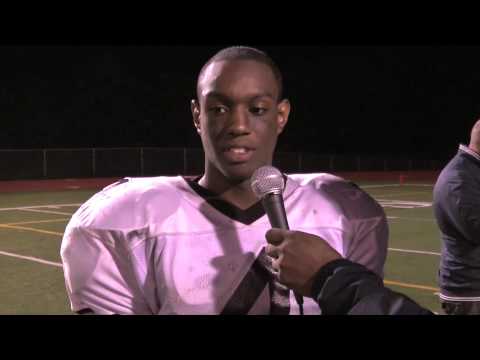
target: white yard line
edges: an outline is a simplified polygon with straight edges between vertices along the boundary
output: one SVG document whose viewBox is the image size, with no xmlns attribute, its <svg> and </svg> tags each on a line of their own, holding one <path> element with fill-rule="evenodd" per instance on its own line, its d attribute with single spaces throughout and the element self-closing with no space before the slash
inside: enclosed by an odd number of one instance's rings
<svg viewBox="0 0 480 360">
<path fill-rule="evenodd" d="M 442 253 L 426 251 L 412 250 L 404 249 L 392 248 L 388 248 L 389 251 L 401 252 L 406 253 L 410 253 L 426 255 L 433 255 L 440 256 L 441 254 Z"/>
<path fill-rule="evenodd" d="M 0 227 L 3 226 L 10 226 L 27 225 L 45 223 L 64 222 L 70 220 L 70 218 L 62 218 L 58 219 L 31 221 L 14 223 L 4 223 L 6 224 L 0 223 Z"/>
<path fill-rule="evenodd" d="M 383 199 L 376 199 L 376 200 L 382 207 L 407 209 L 422 208 L 429 207 L 433 206 L 431 202 L 406 201 L 405 200 Z"/>
<path fill-rule="evenodd" d="M 43 213 L 61 215 L 66 215 L 70 216 L 74 214 L 73 213 L 69 213 L 54 211 L 46 210 L 32 209 L 28 208 L 24 208 L 22 209 L 18 209 L 18 211 L 23 211 L 32 212 Z"/>
<path fill-rule="evenodd" d="M 13 253 L 8 252 L 0 251 L 0 255 L 2 255 L 17 258 L 31 261 L 36 262 L 47 265 L 59 267 L 63 267 L 64 266 L 60 263 L 49 261 L 42 259 L 34 257 L 21 255 Z"/>
<path fill-rule="evenodd" d="M 0 224 L 0 228 L 12 229 L 19 230 L 24 230 L 34 232 L 51 235 L 62 236 L 63 236 L 63 233 L 56 232 L 39 229 L 29 227 L 19 226 L 10 225 Z"/>
<path fill-rule="evenodd" d="M 361 186 L 363 185 L 358 185 L 362 188 L 376 188 L 393 187 L 398 187 L 401 185 L 397 183 L 398 184 L 391 184 L 375 185 L 367 185 Z"/>
<path fill-rule="evenodd" d="M 5 208 L 0 208 L 0 211 L 23 210 L 21 209 L 32 209 L 51 208 L 55 208 L 73 206 L 79 206 L 83 204 L 81 203 L 74 203 L 72 204 L 50 204 L 46 205 L 30 206 L 17 207 Z"/>
</svg>

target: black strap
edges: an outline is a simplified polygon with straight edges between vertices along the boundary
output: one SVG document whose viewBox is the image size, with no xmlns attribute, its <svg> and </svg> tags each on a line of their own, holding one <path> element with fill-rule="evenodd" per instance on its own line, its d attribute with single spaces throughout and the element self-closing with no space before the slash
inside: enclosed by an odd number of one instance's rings
<svg viewBox="0 0 480 360">
<path fill-rule="evenodd" d="M 89 308 L 86 308 L 82 309 L 78 311 L 76 311 L 76 314 L 81 315 L 93 315 L 95 314 L 93 310 Z"/>
</svg>

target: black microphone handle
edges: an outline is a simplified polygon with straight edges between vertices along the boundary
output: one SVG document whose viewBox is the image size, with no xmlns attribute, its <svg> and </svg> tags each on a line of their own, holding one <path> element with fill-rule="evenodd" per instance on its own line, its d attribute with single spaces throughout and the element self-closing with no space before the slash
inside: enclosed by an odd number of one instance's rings
<svg viewBox="0 0 480 360">
<path fill-rule="evenodd" d="M 289 230 L 289 226 L 288 223 L 282 195 L 280 194 L 270 193 L 272 194 L 266 194 L 262 199 L 262 204 L 269 219 L 270 224 L 274 228 L 278 228 L 286 230 Z"/>
</svg>

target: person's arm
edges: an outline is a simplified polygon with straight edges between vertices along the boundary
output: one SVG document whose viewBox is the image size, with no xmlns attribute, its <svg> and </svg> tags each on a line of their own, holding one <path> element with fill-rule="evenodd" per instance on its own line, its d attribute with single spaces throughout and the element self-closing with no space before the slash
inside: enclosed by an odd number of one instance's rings
<svg viewBox="0 0 480 360">
<path fill-rule="evenodd" d="M 337 259 L 323 266 L 315 276 L 312 284 L 311 296 L 317 301 L 324 315 L 340 315 L 344 314 L 355 315 L 432 315 L 430 311 L 422 307 L 406 296 L 391 290 L 385 287 L 381 278 L 364 266 L 345 259 Z"/>
<path fill-rule="evenodd" d="M 461 230 L 465 237 L 470 241 L 477 244 L 480 244 L 480 208 L 478 202 L 480 198 L 480 187 L 471 180 L 461 186 L 454 188 L 454 192 L 457 197 L 458 210 L 464 224 Z"/>
<path fill-rule="evenodd" d="M 266 237 L 268 243 L 266 251 L 269 256 L 273 257 L 272 266 L 278 273 L 279 281 L 304 296 L 311 297 L 316 300 L 324 315 L 341 315 L 345 314 L 358 315 L 372 315 L 431 314 L 428 310 L 424 309 L 407 297 L 385 287 L 380 276 L 369 270 L 365 266 L 343 258 L 328 243 L 318 236 L 297 231 L 291 231 L 276 229 L 272 229 L 267 232 Z"/>
</svg>

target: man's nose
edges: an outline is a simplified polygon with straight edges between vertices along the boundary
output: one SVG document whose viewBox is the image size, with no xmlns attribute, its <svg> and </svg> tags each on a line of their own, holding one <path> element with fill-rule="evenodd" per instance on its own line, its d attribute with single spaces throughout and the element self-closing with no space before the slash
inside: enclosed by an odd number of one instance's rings
<svg viewBox="0 0 480 360">
<path fill-rule="evenodd" d="M 250 131 L 250 121 L 248 111 L 244 109 L 237 108 L 233 112 L 230 120 L 229 129 L 229 134 L 234 135 L 239 135 L 248 134 Z"/>
</svg>

